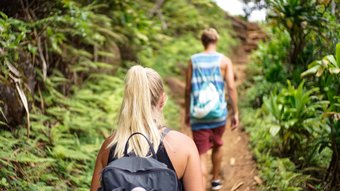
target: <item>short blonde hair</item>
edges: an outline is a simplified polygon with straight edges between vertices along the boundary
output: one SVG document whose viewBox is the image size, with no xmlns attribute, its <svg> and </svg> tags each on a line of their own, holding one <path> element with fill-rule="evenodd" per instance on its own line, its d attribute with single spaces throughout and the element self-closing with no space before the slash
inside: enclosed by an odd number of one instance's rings
<svg viewBox="0 0 340 191">
<path fill-rule="evenodd" d="M 208 28 L 204 30 L 201 36 L 201 41 L 204 47 L 206 48 L 209 44 L 216 43 L 218 41 L 219 37 L 219 35 L 217 31 L 215 30 L 217 29 L 212 28 Z"/>
</svg>

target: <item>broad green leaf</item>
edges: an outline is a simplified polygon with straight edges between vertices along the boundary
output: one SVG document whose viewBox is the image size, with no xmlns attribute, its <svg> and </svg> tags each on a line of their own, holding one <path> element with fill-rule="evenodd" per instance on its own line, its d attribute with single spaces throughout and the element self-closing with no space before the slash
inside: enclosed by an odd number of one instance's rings
<svg viewBox="0 0 340 191">
<path fill-rule="evenodd" d="M 278 125 L 274 125 L 273 123 L 270 127 L 270 133 L 272 136 L 276 136 L 279 131 L 280 131 L 281 127 Z"/>
<path fill-rule="evenodd" d="M 322 66 L 318 68 L 316 75 L 316 77 L 320 77 L 324 71 L 325 69 L 326 68 Z"/>
<path fill-rule="evenodd" d="M 321 65 L 316 65 L 311 68 L 302 73 L 301 72 L 301 77 L 304 77 L 311 74 L 314 74 L 319 70 L 320 66 Z"/>
<path fill-rule="evenodd" d="M 340 73 L 340 68 L 330 68 L 329 71 L 331 74 L 336 74 Z"/>
<path fill-rule="evenodd" d="M 324 59 L 324 60 L 328 60 L 333 66 L 334 67 L 338 66 L 337 65 L 337 62 L 334 57 L 333 55 L 327 55 L 329 56 L 325 56 Z"/>
<path fill-rule="evenodd" d="M 1 11 L 0 10 L 0 15 L 3 19 L 7 20 L 8 18 L 8 16 L 4 13 Z"/>
</svg>

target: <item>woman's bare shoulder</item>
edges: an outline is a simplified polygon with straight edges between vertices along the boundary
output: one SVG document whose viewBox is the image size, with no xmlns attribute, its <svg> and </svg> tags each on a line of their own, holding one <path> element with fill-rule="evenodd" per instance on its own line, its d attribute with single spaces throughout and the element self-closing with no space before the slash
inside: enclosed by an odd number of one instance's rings
<svg viewBox="0 0 340 191">
<path fill-rule="evenodd" d="M 173 147 L 176 147 L 173 149 L 188 150 L 192 150 L 192 148 L 196 148 L 196 147 L 191 137 L 188 136 L 182 133 L 175 130 L 171 130 L 165 138 L 165 140 L 169 142 Z"/>
</svg>

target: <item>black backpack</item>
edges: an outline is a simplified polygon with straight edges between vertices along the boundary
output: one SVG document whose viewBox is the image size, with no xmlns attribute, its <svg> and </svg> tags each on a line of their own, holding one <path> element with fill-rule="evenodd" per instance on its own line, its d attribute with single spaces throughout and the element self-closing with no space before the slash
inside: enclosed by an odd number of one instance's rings
<svg viewBox="0 0 340 191">
<path fill-rule="evenodd" d="M 175 191 L 179 190 L 177 177 L 175 172 L 167 167 L 167 165 L 157 160 L 157 156 L 150 142 L 144 134 L 138 132 L 130 135 L 125 145 L 124 156 L 111 162 L 103 169 L 102 173 L 101 182 L 102 186 L 99 190 L 106 191 Z M 128 148 L 128 142 L 133 135 L 142 135 L 147 141 L 150 147 L 152 157 L 145 157 L 129 156 L 127 152 Z"/>
</svg>

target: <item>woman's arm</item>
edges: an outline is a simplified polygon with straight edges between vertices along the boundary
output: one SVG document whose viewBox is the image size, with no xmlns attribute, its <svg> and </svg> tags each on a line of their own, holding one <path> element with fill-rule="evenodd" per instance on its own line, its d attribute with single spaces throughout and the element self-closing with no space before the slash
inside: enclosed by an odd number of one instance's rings
<svg viewBox="0 0 340 191">
<path fill-rule="evenodd" d="M 106 165 L 108 160 L 108 156 L 110 151 L 107 148 L 107 146 L 111 140 L 110 136 L 109 138 L 106 139 L 102 145 L 101 148 L 98 153 L 95 165 L 94 172 L 92 177 L 91 186 L 91 191 L 97 191 L 100 186 L 100 183 L 101 173 L 103 169 Z"/>
<path fill-rule="evenodd" d="M 182 133 L 175 131 L 170 131 L 163 141 L 165 148 L 174 167 L 177 175 L 179 179 L 182 179 L 184 187 L 186 191 L 204 191 L 203 184 L 203 176 L 201 171 L 201 167 L 199 155 L 196 146 L 191 138 L 187 136 Z"/>
<path fill-rule="evenodd" d="M 186 191 L 202 191 L 206 190 L 203 187 L 203 176 L 201 171 L 201 167 L 199 155 L 196 146 L 193 141 L 193 140 L 189 138 L 185 141 L 188 142 L 185 144 L 187 149 L 188 149 L 189 154 L 187 158 L 187 164 L 184 172 L 183 179 L 184 187 Z"/>
<path fill-rule="evenodd" d="M 103 165 L 101 161 L 102 156 L 99 151 L 99 153 L 97 157 L 94 171 L 92 178 L 91 187 L 91 191 L 97 191 L 100 186 L 100 182 L 101 172 L 104 167 L 103 166 Z"/>
</svg>

